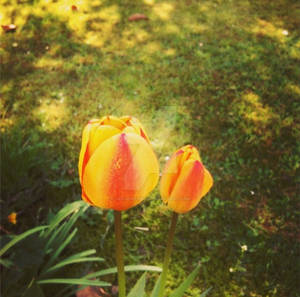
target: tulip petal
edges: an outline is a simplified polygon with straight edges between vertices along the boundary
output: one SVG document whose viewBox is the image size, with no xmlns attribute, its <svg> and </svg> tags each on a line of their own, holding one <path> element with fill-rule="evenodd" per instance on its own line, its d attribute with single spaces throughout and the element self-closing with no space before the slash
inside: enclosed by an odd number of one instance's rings
<svg viewBox="0 0 300 297">
<path fill-rule="evenodd" d="M 143 126 L 140 121 L 136 118 L 131 116 L 122 116 L 124 117 L 119 118 L 127 124 L 125 125 L 131 126 L 136 130 L 138 134 L 144 138 L 149 144 L 150 142 L 149 138 Z"/>
<path fill-rule="evenodd" d="M 198 150 L 192 145 L 187 145 L 183 147 L 180 149 L 184 151 L 184 153 L 181 159 L 180 166 L 181 167 L 183 166 L 184 162 L 186 162 L 188 160 L 197 160 L 201 161 L 201 159 Z"/>
<path fill-rule="evenodd" d="M 82 196 L 81 196 L 84 201 L 93 206 L 94 206 L 94 205 L 90 199 L 88 198 L 83 189 L 82 190 Z"/>
<path fill-rule="evenodd" d="M 179 150 L 173 154 L 166 164 L 161 178 L 160 187 L 160 193 L 162 198 L 165 203 L 167 203 L 169 197 L 174 187 L 180 172 L 180 168 L 179 164 L 181 163 L 181 159 L 184 153 L 184 151 L 183 150 Z"/>
<path fill-rule="evenodd" d="M 103 125 L 107 125 L 112 126 L 121 130 L 122 130 L 126 127 L 126 123 L 121 119 L 117 117 L 109 115 L 109 116 L 102 117 L 100 120 L 100 124 Z"/>
<path fill-rule="evenodd" d="M 136 131 L 137 130 L 132 127 L 128 126 L 121 132 L 128 134 L 126 133 L 134 133 L 138 135 L 140 134 Z"/>
<path fill-rule="evenodd" d="M 87 149 L 88 144 L 89 140 L 90 133 L 93 128 L 99 125 L 100 121 L 96 119 L 90 121 L 89 122 L 84 128 L 82 134 L 82 142 L 80 154 L 79 159 L 78 168 L 80 180 L 81 184 L 82 182 L 82 172 L 83 164 L 86 164 L 87 162 L 88 156 L 86 155 Z"/>
<path fill-rule="evenodd" d="M 116 210 L 125 210 L 140 203 L 155 186 L 158 180 L 159 171 L 157 160 L 151 148 L 145 140 L 137 134 L 131 133 L 122 133 L 111 137 L 103 142 L 94 152 L 86 166 L 83 178 L 83 187 L 86 194 L 94 205 L 104 208 L 110 208 Z"/>
<path fill-rule="evenodd" d="M 213 185 L 213 179 L 209 171 L 204 167 L 204 179 L 202 187 L 201 196 L 201 198 L 207 194 L 210 189 Z"/>
<path fill-rule="evenodd" d="M 190 160 L 186 161 L 182 168 L 174 188 L 168 201 L 168 206 L 176 212 L 180 213 L 184 213 L 190 210 L 195 207 L 203 196 L 202 192 L 204 181 L 205 173 L 205 168 L 199 160 Z"/>
<path fill-rule="evenodd" d="M 104 141 L 112 136 L 117 134 L 121 132 L 119 129 L 112 126 L 104 125 L 99 125 L 91 130 L 88 145 L 88 152 L 89 156 L 91 156 L 100 144 Z"/>
</svg>

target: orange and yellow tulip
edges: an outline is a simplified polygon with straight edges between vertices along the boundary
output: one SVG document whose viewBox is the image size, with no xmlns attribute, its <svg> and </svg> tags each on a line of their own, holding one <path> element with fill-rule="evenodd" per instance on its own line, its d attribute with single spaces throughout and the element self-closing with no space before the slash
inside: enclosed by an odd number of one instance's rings
<svg viewBox="0 0 300 297">
<path fill-rule="evenodd" d="M 196 207 L 203 196 L 209 191 L 213 184 L 213 179 L 211 175 L 201 162 L 201 159 L 197 150 L 193 145 L 186 145 L 175 152 L 168 161 L 163 172 L 160 185 L 160 191 L 163 201 L 174 211 L 178 213 L 185 213 Z"/>
<path fill-rule="evenodd" d="M 80 181 L 82 189 L 82 199 L 94 206 L 122 211 L 130 208 L 140 203 L 151 192 L 158 182 L 159 174 L 159 167 L 157 159 L 150 145 L 148 137 L 142 125 L 136 118 L 128 116 L 120 117 L 106 116 L 101 119 L 95 119 L 88 122 L 83 131 L 82 138 L 82 143 L 78 166 Z"/>
</svg>

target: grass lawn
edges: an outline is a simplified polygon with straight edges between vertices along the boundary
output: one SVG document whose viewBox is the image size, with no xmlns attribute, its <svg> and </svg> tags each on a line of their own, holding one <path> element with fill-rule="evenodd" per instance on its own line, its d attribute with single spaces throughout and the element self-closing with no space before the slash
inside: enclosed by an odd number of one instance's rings
<svg viewBox="0 0 300 297">
<path fill-rule="evenodd" d="M 1 83 L 0 87 L 1 171 L 1 229 L 15 234 L 41 223 L 50 211 L 58 211 L 65 203 L 80 199 L 80 188 L 77 171 L 82 129 L 89 119 L 109 114 L 135 116 L 143 122 L 162 167 L 170 154 L 184 144 L 191 143 L 199 148 L 203 161 L 214 177 L 214 187 L 195 209 L 179 219 L 168 287 L 175 288 L 198 262 L 202 263 L 201 272 L 185 296 L 197 297 L 206 288 L 213 287 L 209 296 L 295 297 L 299 295 L 300 268 L 295 264 L 299 261 L 300 235 L 299 216 L 300 118 L 300 2 L 295 0 L 202 0 L 157 1 L 153 0 L 110 0 L 2 0 L 0 4 L 0 25 L 16 24 L 16 32 L 6 32 L 1 29 Z M 162 203 L 157 188 L 144 203 L 124 213 L 126 263 L 162 264 L 165 239 L 171 213 Z M 73 243 L 74 250 L 79 251 L 85 248 L 96 248 L 99 255 L 105 257 L 107 267 L 114 266 L 114 246 L 113 233 L 108 224 L 110 213 L 91 211 L 79 224 L 79 241 Z M 130 22 L 127 18 L 135 13 L 144 13 L 149 19 Z M 7 215 L 13 211 L 18 212 L 17 225 L 7 223 Z M 137 231 L 134 227 L 148 227 L 149 231 Z M 101 246 L 101 237 L 107 228 L 108 233 Z"/>
</svg>

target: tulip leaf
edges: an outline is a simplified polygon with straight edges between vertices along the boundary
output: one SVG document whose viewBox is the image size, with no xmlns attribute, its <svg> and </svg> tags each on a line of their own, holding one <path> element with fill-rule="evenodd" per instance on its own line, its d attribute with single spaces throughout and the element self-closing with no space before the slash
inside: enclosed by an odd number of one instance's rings
<svg viewBox="0 0 300 297">
<path fill-rule="evenodd" d="M 183 297 L 185 292 L 191 284 L 197 275 L 200 269 L 200 266 L 198 265 L 185 280 L 170 296 L 171 297 Z"/>
<path fill-rule="evenodd" d="M 71 203 L 67 204 L 64 208 L 59 211 L 55 217 L 51 220 L 49 228 L 45 234 L 43 235 L 46 237 L 55 229 L 57 225 L 58 225 L 68 216 L 75 211 L 76 211 L 81 208 L 79 207 L 86 206 L 86 203 L 83 201 L 78 201 Z"/>
<path fill-rule="evenodd" d="M 124 267 L 125 272 L 136 271 L 140 271 L 157 272 L 161 272 L 162 270 L 160 267 L 147 265 L 128 265 Z M 117 273 L 117 267 L 113 267 L 113 268 L 106 269 L 98 271 L 94 273 L 89 274 L 84 278 L 92 278 L 105 275 Z"/>
<path fill-rule="evenodd" d="M 75 254 L 67 258 L 68 260 L 69 258 L 69 260 L 78 258 L 85 257 L 92 255 L 96 253 L 96 250 L 94 249 L 91 249 L 81 252 Z"/>
<path fill-rule="evenodd" d="M 146 271 L 137 282 L 128 295 L 128 297 L 143 297 L 145 296 L 145 292 L 146 276 Z"/>
<path fill-rule="evenodd" d="M 54 239 L 57 238 L 58 235 L 62 230 L 64 226 L 65 225 L 60 225 L 62 226 L 57 227 L 53 233 L 52 234 L 50 238 L 47 242 L 45 248 L 46 253 L 48 253 L 52 251 L 54 249 L 49 247 L 51 246 Z"/>
<path fill-rule="evenodd" d="M 88 207 L 88 206 L 86 203 L 84 206 L 79 209 L 79 210 L 74 212 L 69 220 L 65 222 L 64 223 L 60 233 L 55 237 L 53 242 L 54 248 L 56 248 L 58 247 L 64 242 L 67 235 L 77 220 Z"/>
<path fill-rule="evenodd" d="M 159 292 L 159 289 L 161 281 L 161 275 L 160 275 L 156 282 L 152 292 L 151 295 L 151 297 L 157 297 Z"/>
<path fill-rule="evenodd" d="M 49 268 L 45 273 L 58 269 L 64 266 L 76 263 L 86 262 L 97 261 L 104 261 L 104 259 L 99 257 L 81 257 L 83 258 L 78 258 L 70 259 L 68 258 Z"/>
<path fill-rule="evenodd" d="M 49 267 L 53 264 L 56 259 L 67 245 L 69 244 L 77 232 L 77 228 L 76 227 L 73 231 L 64 242 L 53 254 L 43 270 L 43 273 L 48 270 Z"/>
<path fill-rule="evenodd" d="M 24 239 L 32 234 L 33 234 L 42 230 L 43 230 L 49 226 L 39 226 L 25 232 L 21 234 L 16 236 L 3 247 L 0 251 L 0 256 L 1 256 L 9 249 L 13 246 L 20 241 Z"/>
<path fill-rule="evenodd" d="M 100 286 L 102 287 L 107 286 L 111 286 L 111 284 L 107 282 L 100 281 L 94 280 L 89 280 L 84 278 L 76 279 L 60 278 L 62 279 L 50 279 L 40 280 L 36 282 L 39 284 L 66 284 L 79 285 L 96 286 Z"/>
</svg>

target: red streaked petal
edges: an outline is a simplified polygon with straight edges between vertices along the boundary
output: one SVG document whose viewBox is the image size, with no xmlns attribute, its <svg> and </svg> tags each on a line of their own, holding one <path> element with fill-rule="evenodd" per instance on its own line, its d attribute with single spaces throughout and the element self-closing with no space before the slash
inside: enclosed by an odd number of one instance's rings
<svg viewBox="0 0 300 297">
<path fill-rule="evenodd" d="M 183 154 L 185 152 L 182 150 L 177 150 L 171 157 L 165 165 L 161 179 L 160 186 L 160 193 L 164 202 L 167 203 L 169 197 L 175 185 L 177 180 L 180 173 L 180 169 L 181 169 L 179 165 Z"/>
<path fill-rule="evenodd" d="M 127 126 L 131 126 L 136 129 L 137 133 L 143 137 L 149 144 L 150 142 L 149 138 L 143 126 L 140 121 L 136 118 L 131 116 L 124 116 L 119 119 L 123 120 L 125 122 Z"/>
<path fill-rule="evenodd" d="M 126 205 L 129 201 L 132 202 L 136 199 L 136 192 L 138 181 L 138 174 L 137 169 L 133 161 L 133 157 L 128 143 L 126 138 L 126 134 L 122 133 L 120 137 L 116 152 L 112 161 L 112 165 L 110 169 L 109 178 L 108 192 L 110 199 L 111 207 L 114 207 L 114 209 L 122 209 L 127 208 Z"/>
<path fill-rule="evenodd" d="M 181 171 L 178 179 L 168 201 L 168 206 L 176 212 L 180 213 L 184 213 L 190 210 L 196 206 L 200 200 L 202 196 L 201 197 L 202 188 L 204 180 L 204 167 L 200 161 L 196 160 L 197 161 L 190 160 L 185 163 Z"/>
<path fill-rule="evenodd" d="M 78 165 L 79 176 L 80 178 L 80 183 L 82 183 L 83 169 L 86 165 L 87 161 L 89 157 L 87 155 L 87 150 L 90 134 L 91 130 L 95 127 L 99 125 L 99 120 L 95 119 L 90 121 L 89 121 L 87 125 L 84 128 L 82 134 L 82 143 L 81 148 Z"/>
<path fill-rule="evenodd" d="M 157 159 L 148 143 L 140 136 L 134 133 L 123 133 L 111 137 L 102 143 L 96 150 L 91 157 L 86 167 L 83 178 L 83 186 L 87 195 L 93 204 L 99 207 L 120 210 L 125 210 L 136 205 L 142 201 L 156 185 L 158 180 L 159 172 Z"/>
</svg>

